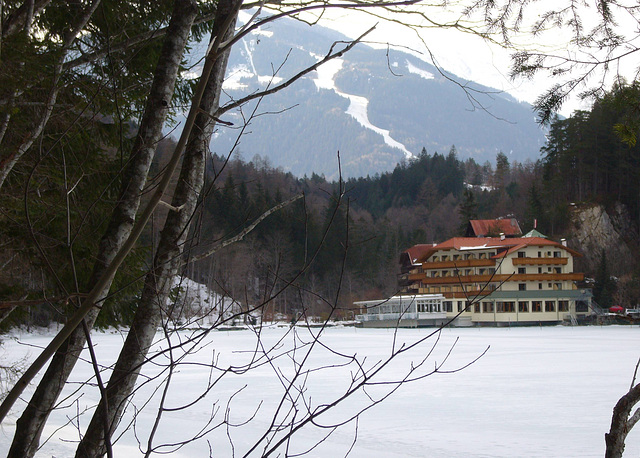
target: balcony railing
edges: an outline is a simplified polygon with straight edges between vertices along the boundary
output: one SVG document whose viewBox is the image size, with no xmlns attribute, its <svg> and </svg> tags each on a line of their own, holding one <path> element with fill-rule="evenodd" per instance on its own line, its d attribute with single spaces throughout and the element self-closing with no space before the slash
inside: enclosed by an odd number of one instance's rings
<svg viewBox="0 0 640 458">
<path fill-rule="evenodd" d="M 504 282 L 529 281 L 543 281 L 547 282 L 568 281 L 580 281 L 584 280 L 584 273 L 547 273 L 545 274 L 514 274 L 510 275 L 506 274 L 486 275 L 468 275 L 441 277 L 427 277 L 423 274 L 420 280 L 424 285 L 470 283 Z"/>
<path fill-rule="evenodd" d="M 523 258 L 513 258 L 512 261 L 513 265 L 564 265 L 568 264 L 568 257 L 549 257 L 541 258 L 525 257 Z"/>
<path fill-rule="evenodd" d="M 468 267 L 488 267 L 495 266 L 496 262 L 492 259 L 469 259 L 467 260 L 452 260 L 433 262 L 424 262 L 422 265 L 424 270 L 429 269 L 463 268 Z"/>
</svg>

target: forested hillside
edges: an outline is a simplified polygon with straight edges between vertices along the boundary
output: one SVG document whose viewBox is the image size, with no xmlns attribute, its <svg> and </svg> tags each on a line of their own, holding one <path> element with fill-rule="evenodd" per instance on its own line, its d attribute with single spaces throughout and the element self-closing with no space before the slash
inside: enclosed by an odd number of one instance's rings
<svg viewBox="0 0 640 458">
<path fill-rule="evenodd" d="M 415 159 L 401 162 L 392 172 L 332 182 L 317 174 L 300 178 L 272 166 L 269 160 L 256 155 L 251 161 L 214 155 L 207 168 L 207 184 L 186 256 L 197 255 L 224 239 L 236 235 L 272 207 L 301 193 L 305 196 L 267 217 L 243 240 L 190 267 L 189 276 L 245 303 L 255 303 L 281 289 L 270 303 L 271 311 L 291 316 L 301 303 L 312 304 L 311 312 L 321 316 L 336 296 L 344 309 L 343 316 L 348 318 L 350 304 L 355 300 L 391 295 L 395 292 L 398 254 L 413 244 L 439 242 L 461 233 L 469 218 L 517 217 L 524 232 L 534 228 L 553 238 L 566 237 L 571 244 L 576 228 L 571 216 L 575 209 L 593 204 L 608 206 L 621 203 L 629 216 L 623 237 L 630 247 L 638 245 L 639 148 L 628 133 L 623 142 L 617 132 L 633 132 L 632 115 L 626 102 L 639 94 L 637 86 L 619 86 L 598 101 L 590 112 L 578 112 L 566 119 L 554 119 L 548 140 L 536 162 L 510 162 L 506 154 L 498 153 L 494 164 L 459 159 L 454 145 L 446 155 L 425 150 Z M 638 299 L 637 265 L 612 265 L 613 258 L 601 263 L 601 253 L 588 252 L 577 267 L 586 269 L 588 276 L 604 278 L 611 272 L 620 277 L 621 293 L 630 304 Z M 100 324 L 127 323 L 134 303 L 121 301 L 104 306 L 113 310 Z M 53 320 L 57 314 L 44 306 L 31 308 L 29 314 L 15 312 L 13 322 Z M 40 217 L 49 219 L 49 234 L 64 230 L 64 220 L 54 218 L 55 208 L 46 206 L 46 194 L 42 194 L 42 209 L 37 207 Z M 27 235 L 15 224 L 5 224 L 1 231 L 19 246 Z M 2 283 L 7 294 L 28 294 L 29 285 L 17 283 L 4 275 Z M 141 263 L 158 235 L 150 228 L 138 250 Z M 153 167 L 160 170 L 174 143 L 165 141 Z M 124 270 L 121 282 L 135 273 L 136 265 L 131 263 L 131 270 Z M 76 234 L 77 248 L 91 234 Z M 163 211 L 159 212 L 154 227 L 161 227 Z M 106 167 L 118 158 L 103 157 Z M 608 288 L 609 300 L 614 300 L 615 288 Z M 77 217 L 100 218 L 91 213 Z M 97 124 L 98 128 L 108 133 L 108 127 Z M 84 162 L 85 171 L 94 166 Z M 89 188 L 85 197 L 93 198 Z"/>
<path fill-rule="evenodd" d="M 359 177 L 392 170 L 407 155 L 417 156 L 424 146 L 429 152 L 446 152 L 455 142 L 461 158 L 471 157 L 480 162 L 493 159 L 500 149 L 519 162 L 534 156 L 544 142 L 544 130 L 537 125 L 530 105 L 516 100 L 508 94 L 460 78 L 435 67 L 426 55 L 419 56 L 393 48 L 386 50 L 360 44 L 348 53 L 304 77 L 283 91 L 224 114 L 224 119 L 236 125 L 228 127 L 220 126 L 211 147 L 215 151 L 224 155 L 238 141 L 237 149 L 247 161 L 256 154 L 269 158 L 273 164 L 300 176 L 316 172 L 334 180 L 338 179 L 336 152 L 340 152 L 342 177 Z M 342 41 L 346 38 L 336 31 L 289 21 L 271 23 L 246 37 L 230 56 L 228 77 L 224 96 L 236 101 L 267 85 L 274 85 L 324 53 L 333 41 Z M 241 130 L 244 120 L 250 120 L 250 129 Z M 383 137 L 381 130 L 388 131 L 389 137 Z"/>
</svg>

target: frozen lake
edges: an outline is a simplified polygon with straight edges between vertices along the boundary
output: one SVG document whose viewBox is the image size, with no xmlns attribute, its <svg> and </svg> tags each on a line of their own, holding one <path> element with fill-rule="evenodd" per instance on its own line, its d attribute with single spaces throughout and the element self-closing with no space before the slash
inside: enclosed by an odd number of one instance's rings
<svg viewBox="0 0 640 458">
<path fill-rule="evenodd" d="M 613 327 L 473 328 L 444 330 L 434 349 L 435 337 L 408 351 L 386 366 L 373 382 L 399 381 L 424 360 L 411 376 L 419 379 L 403 385 L 387 399 L 363 413 L 357 421 L 348 421 L 354 414 L 398 385 L 384 384 L 367 386 L 366 395 L 360 391 L 316 420 L 324 429 L 309 424 L 301 429 L 288 444 L 289 457 L 310 450 L 307 456 L 328 457 L 347 456 L 354 457 L 598 457 L 604 456 L 604 434 L 609 430 L 612 407 L 629 388 L 635 366 L 640 356 L 640 329 L 636 327 Z M 311 340 L 308 331 L 276 327 L 262 330 L 262 350 L 272 349 L 279 357 L 271 364 L 259 359 L 261 349 L 256 353 L 256 337 L 251 331 L 213 332 L 197 343 L 197 352 L 188 356 L 171 377 L 163 419 L 151 445 L 173 457 L 244 456 L 269 428 L 285 389 L 305 357 L 304 368 L 314 369 L 294 381 L 297 410 L 290 410 L 287 396 L 283 404 L 286 409 L 278 418 L 301 419 L 304 413 L 330 403 L 344 393 L 361 368 L 370 369 L 389 356 L 394 344 L 413 343 L 431 334 L 431 329 L 384 330 L 343 327 L 328 328 L 309 356 Z M 97 389 L 86 387 L 75 393 L 81 382 L 92 378 L 92 368 L 86 362 L 77 366 L 62 409 L 53 414 L 43 437 L 51 436 L 38 456 L 59 458 L 73 455 L 80 430 L 89 422 L 91 410 L 77 417 L 99 399 Z M 147 377 L 160 372 L 160 377 L 145 384 L 133 399 L 140 412 L 134 422 L 131 409 L 119 428 L 114 449 L 116 457 L 137 457 L 146 449 L 162 390 L 154 389 L 167 379 L 166 352 L 143 371 Z M 5 339 L 0 364 L 24 356 L 33 359 L 52 334 L 13 333 L 15 340 Z M 116 358 L 124 336 L 114 332 L 94 334 L 94 345 L 101 363 L 108 367 Z M 5 455 L 12 437 L 14 416 L 0 430 L 0 455 Z M 628 435 L 625 456 L 640 456 L 640 428 Z M 181 448 L 168 446 L 198 435 L 203 436 Z M 185 342 L 191 334 L 183 332 L 173 336 L 172 343 Z M 231 368 L 202 399 L 200 395 L 227 369 Z M 249 456 L 260 456 L 266 441 Z M 440 363 L 439 373 L 426 376 Z M 347 422 L 336 430 L 325 427 Z M 455 372 L 486 352 L 470 366 Z M 314 449 L 312 445 L 333 432 Z M 172 356 L 177 359 L 182 353 L 177 349 Z M 243 372 L 249 362 L 256 367 Z M 167 347 L 161 339 L 156 348 Z M 212 360 L 220 370 L 210 368 Z"/>
</svg>

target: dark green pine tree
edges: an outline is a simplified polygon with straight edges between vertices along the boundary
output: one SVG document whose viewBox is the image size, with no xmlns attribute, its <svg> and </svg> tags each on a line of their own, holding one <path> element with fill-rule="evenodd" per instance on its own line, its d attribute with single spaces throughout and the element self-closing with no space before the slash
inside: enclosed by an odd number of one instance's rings
<svg viewBox="0 0 640 458">
<path fill-rule="evenodd" d="M 616 285 L 614 280 L 612 279 L 608 268 L 605 250 L 603 248 L 595 278 L 595 284 L 593 290 L 594 299 L 599 306 L 606 309 L 613 305 L 613 294 L 615 293 Z"/>
<path fill-rule="evenodd" d="M 544 213 L 544 207 L 535 183 L 533 183 L 529 189 L 528 196 L 527 206 L 525 214 L 525 223 L 524 221 L 525 232 L 534 228 L 543 233 L 547 230 Z"/>
<path fill-rule="evenodd" d="M 475 199 L 473 192 L 469 189 L 465 189 L 463 193 L 463 197 L 458 210 L 460 217 L 459 235 L 464 236 L 467 230 L 468 225 L 470 220 L 477 219 L 477 209 L 478 205 Z"/>
</svg>

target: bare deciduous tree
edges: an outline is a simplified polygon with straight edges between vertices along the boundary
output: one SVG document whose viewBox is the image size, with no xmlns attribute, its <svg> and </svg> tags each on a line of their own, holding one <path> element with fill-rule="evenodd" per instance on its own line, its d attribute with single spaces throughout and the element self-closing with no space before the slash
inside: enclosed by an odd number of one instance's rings
<svg viewBox="0 0 640 458">
<path fill-rule="evenodd" d="M 640 419 L 640 407 L 634 411 L 635 406 L 640 402 L 640 384 L 635 384 L 637 372 L 640 362 L 639 361 L 636 367 L 630 390 L 623 396 L 619 400 L 614 407 L 613 412 L 610 430 L 605 436 L 606 451 L 605 452 L 605 458 L 622 458 L 625 447 L 625 441 L 628 434 Z"/>
</svg>

